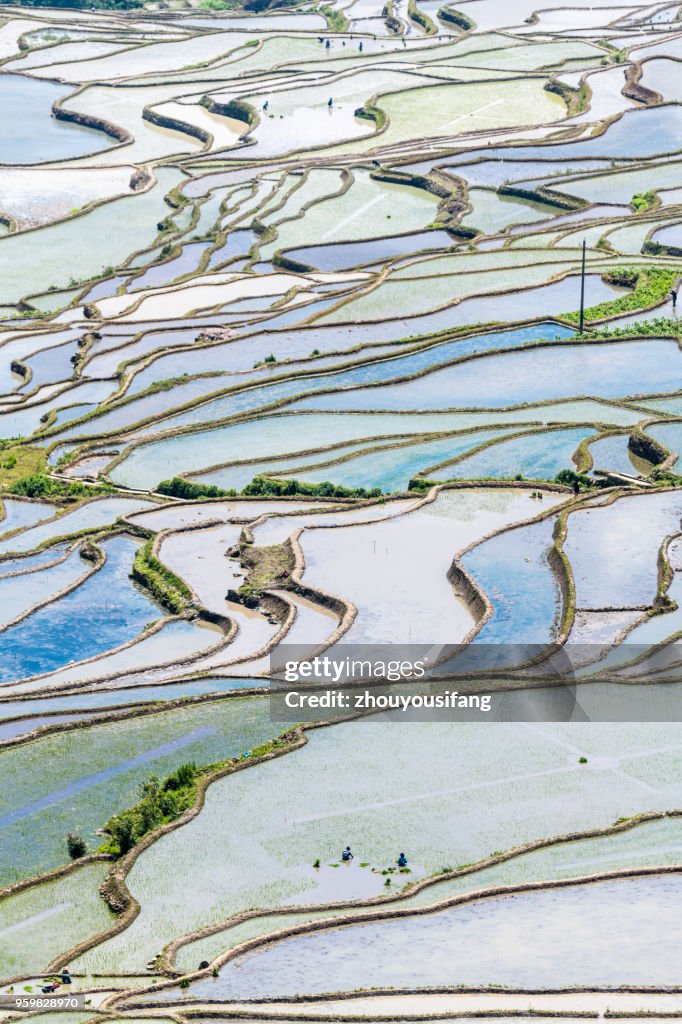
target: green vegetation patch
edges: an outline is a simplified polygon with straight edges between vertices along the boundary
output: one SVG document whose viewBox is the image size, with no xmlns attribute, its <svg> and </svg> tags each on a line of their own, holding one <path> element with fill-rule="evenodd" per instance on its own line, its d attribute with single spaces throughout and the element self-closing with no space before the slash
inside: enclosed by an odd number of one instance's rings
<svg viewBox="0 0 682 1024">
<path fill-rule="evenodd" d="M 381 488 L 374 488 L 368 489 L 363 487 L 351 488 L 333 484 L 329 481 L 324 481 L 312 484 L 292 479 L 286 480 L 277 480 L 262 476 L 257 476 L 243 489 L 242 494 L 248 496 L 271 496 L 275 497 L 300 495 L 305 496 L 341 498 L 372 498 L 382 496 Z"/>
<path fill-rule="evenodd" d="M 95 486 L 87 485 L 79 481 L 67 481 L 54 478 L 43 472 L 38 471 L 19 478 L 7 489 L 10 494 L 36 498 L 46 497 L 68 501 L 75 501 L 81 498 L 110 493 L 114 493 L 115 489 L 109 485 L 99 485 Z"/>
<path fill-rule="evenodd" d="M 110 819 L 103 829 L 111 838 L 101 849 L 116 856 L 124 855 L 147 833 L 177 818 L 193 804 L 196 797 L 197 769 L 193 761 L 181 765 L 162 781 L 153 775 L 138 786 L 139 802 L 121 814 Z"/>
<path fill-rule="evenodd" d="M 321 5 L 310 10 L 322 15 L 326 19 L 328 30 L 335 32 L 345 32 L 349 26 L 349 22 L 341 10 L 336 9 L 328 5 Z"/>
<path fill-rule="evenodd" d="M 677 318 L 663 317 L 656 317 L 618 326 L 588 329 L 583 333 L 592 338 L 607 338 L 655 336 L 662 337 L 679 337 L 682 332 L 680 322 Z"/>
<path fill-rule="evenodd" d="M 658 202 L 656 194 L 648 190 L 646 193 L 638 193 L 633 196 L 629 205 L 637 213 L 643 212 L 655 206 Z"/>
<path fill-rule="evenodd" d="M 161 494 L 180 498 L 186 500 L 193 500 L 203 498 L 235 497 L 237 492 L 233 489 L 227 491 L 214 485 L 208 485 L 193 483 L 177 476 L 171 479 L 163 481 L 157 486 L 156 491 Z"/>
<path fill-rule="evenodd" d="M 606 282 L 613 285 L 632 288 L 632 291 L 613 300 L 606 301 L 586 309 L 585 316 L 588 321 L 599 320 L 625 313 L 632 312 L 654 306 L 663 302 L 670 291 L 678 275 L 676 271 L 663 267 L 631 267 L 619 267 L 604 273 L 601 278 Z M 579 320 L 579 312 L 573 312 L 563 317 L 568 321 L 576 324 Z"/>
<path fill-rule="evenodd" d="M 472 31 L 476 26 L 474 21 L 462 12 L 445 5 L 438 10 L 437 15 L 440 20 L 446 22 L 454 24 L 464 31 Z"/>
<path fill-rule="evenodd" d="M 192 595 L 187 585 L 160 561 L 153 553 L 153 537 L 147 543 L 140 548 L 134 558 L 132 570 L 132 578 L 149 590 L 158 602 L 175 614 L 181 614 L 186 610 L 192 599 Z"/>
<path fill-rule="evenodd" d="M 47 454 L 46 449 L 39 447 L 11 445 L 0 450 L 0 491 L 9 491 L 25 478 L 44 474 L 47 466 Z M 13 491 L 13 493 L 24 493 L 21 491 Z"/>
<path fill-rule="evenodd" d="M 195 804 L 199 782 L 235 765 L 285 750 L 291 743 L 291 733 L 285 733 L 273 739 L 259 744 L 235 758 L 231 758 L 198 768 L 194 762 L 183 763 L 172 773 L 163 780 L 154 775 L 138 786 L 139 800 L 134 806 L 109 820 L 102 830 L 111 837 L 100 850 L 118 857 L 124 855 L 145 835 L 161 826 L 177 819 Z"/>
</svg>

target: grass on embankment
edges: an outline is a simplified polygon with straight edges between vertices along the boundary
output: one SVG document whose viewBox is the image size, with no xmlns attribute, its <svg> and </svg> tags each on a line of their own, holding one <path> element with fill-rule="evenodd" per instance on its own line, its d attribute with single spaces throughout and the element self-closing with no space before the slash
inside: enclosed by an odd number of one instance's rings
<svg viewBox="0 0 682 1024">
<path fill-rule="evenodd" d="M 0 491 L 5 492 L 9 491 L 21 480 L 26 477 L 44 473 L 47 466 L 47 450 L 41 447 L 19 446 L 10 446 L 0 450 Z"/>
<path fill-rule="evenodd" d="M 283 733 L 236 757 L 198 767 L 192 762 L 183 763 L 170 775 L 162 780 L 153 775 L 138 787 L 139 800 L 135 805 L 110 819 L 102 830 L 109 838 L 99 850 L 118 858 L 128 852 L 146 835 L 163 825 L 178 819 L 196 803 L 199 787 L 212 777 L 229 769 L 256 761 L 270 754 L 282 752 L 291 745 L 292 733 Z"/>
<path fill-rule="evenodd" d="M 653 307 L 662 303 L 671 289 L 680 272 L 665 267 L 653 266 L 638 267 L 634 266 L 618 267 L 604 273 L 601 279 L 612 285 L 631 288 L 633 290 L 615 299 L 585 309 L 585 317 L 587 321 L 596 321 L 623 314 Z M 579 312 L 572 312 L 562 318 L 572 323 L 579 323 Z"/>
<path fill-rule="evenodd" d="M 185 611 L 192 600 L 192 594 L 186 584 L 158 559 L 153 553 L 153 537 L 137 551 L 133 563 L 131 575 L 138 583 L 148 589 L 158 602 L 174 614 L 181 614 Z"/>
<path fill-rule="evenodd" d="M 672 317 L 656 317 L 612 327 L 588 328 L 584 331 L 584 336 L 592 338 L 648 337 L 679 337 L 682 333 L 682 324 L 678 318 Z"/>
</svg>

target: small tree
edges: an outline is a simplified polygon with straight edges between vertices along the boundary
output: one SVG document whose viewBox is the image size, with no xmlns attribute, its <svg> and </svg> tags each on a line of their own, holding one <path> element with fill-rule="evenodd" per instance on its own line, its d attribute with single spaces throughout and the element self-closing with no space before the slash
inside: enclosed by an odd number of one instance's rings
<svg viewBox="0 0 682 1024">
<path fill-rule="evenodd" d="M 197 772 L 196 764 L 193 762 L 188 762 L 180 765 L 165 781 L 163 787 L 166 790 L 173 790 L 183 788 L 192 784 L 196 776 Z"/>
<path fill-rule="evenodd" d="M 85 841 L 81 836 L 73 832 L 69 832 L 66 839 L 69 856 L 74 860 L 85 856 L 87 849 Z"/>
<path fill-rule="evenodd" d="M 132 820 L 127 816 L 123 816 L 113 820 L 110 827 L 111 834 L 118 846 L 120 854 L 123 855 L 129 851 L 135 844 L 135 833 Z"/>
</svg>

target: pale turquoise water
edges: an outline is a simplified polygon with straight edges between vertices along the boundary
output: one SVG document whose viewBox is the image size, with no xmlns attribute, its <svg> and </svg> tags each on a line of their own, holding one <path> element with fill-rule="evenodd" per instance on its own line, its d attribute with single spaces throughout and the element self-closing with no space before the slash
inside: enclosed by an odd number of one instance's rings
<svg viewBox="0 0 682 1024">
<path fill-rule="evenodd" d="M 445 231 L 433 230 L 370 240 L 340 243 L 333 245 L 315 245 L 286 250 L 285 256 L 323 271 L 332 271 L 386 260 L 426 250 L 448 249 L 455 244 L 455 239 Z"/>
<path fill-rule="evenodd" d="M 0 682 L 56 669 L 70 662 L 88 658 L 114 647 L 137 635 L 145 624 L 161 616 L 160 607 L 128 579 L 137 545 L 129 538 L 115 537 L 103 545 L 108 557 L 105 565 L 87 581 L 57 602 L 47 606 L 4 633 L 0 653 Z"/>
<path fill-rule="evenodd" d="M 658 424 L 648 427 L 646 432 L 659 441 L 674 454 L 679 455 L 682 450 L 682 422 L 678 423 L 672 423 Z"/>
<path fill-rule="evenodd" d="M 469 985 L 559 988 L 573 986 L 676 985 L 678 974 L 676 950 L 682 936 L 682 928 L 678 908 L 682 892 L 682 875 L 665 875 L 517 894 L 463 906 L 428 916 L 352 926 L 294 938 L 238 958 L 223 967 L 220 976 L 192 986 L 191 995 L 198 999 L 225 999 L 347 991 L 359 988 Z M 663 933 L 671 943 L 659 941 Z"/>
<path fill-rule="evenodd" d="M 58 506 L 43 502 L 22 501 L 5 497 L 4 502 L 5 512 L 4 518 L 0 520 L 0 535 L 11 532 L 17 529 L 31 526 L 54 515 L 58 510 Z M 0 573 L 4 571 L 0 562 Z"/>
<path fill-rule="evenodd" d="M 572 457 L 581 441 L 595 433 L 592 428 L 577 427 L 563 430 L 535 434 L 509 440 L 493 446 L 454 465 L 444 467 L 432 474 L 433 479 L 444 480 L 452 479 L 513 478 L 519 474 L 526 479 L 553 480 L 557 473 L 564 468 L 576 469 Z"/>
<path fill-rule="evenodd" d="M 652 241 L 658 242 L 676 248 L 682 247 L 682 227 L 678 224 L 674 224 L 659 229 L 655 231 L 652 237 Z"/>
<path fill-rule="evenodd" d="M 17 74 L 3 74 L 0 78 L 0 121 L 6 125 L 12 125 L 12 133 L 5 135 L 1 162 L 12 164 L 29 164 L 72 158 L 107 148 L 112 144 L 112 140 L 102 132 L 93 130 L 68 122 L 58 121 L 51 116 L 52 104 L 61 97 L 67 96 L 73 91 L 72 87 Z"/>
<path fill-rule="evenodd" d="M 509 155 L 514 160 L 560 159 L 579 160 L 598 157 L 626 157 L 635 158 L 650 154 L 665 154 L 679 150 L 682 124 L 682 110 L 676 106 L 642 108 L 626 111 L 623 117 L 611 124 L 606 132 L 596 137 L 565 144 L 512 147 L 497 147 L 471 151 L 459 161 L 451 163 L 453 167 L 481 156 L 491 160 Z M 542 164 L 538 162 L 536 178 L 541 180 L 543 175 Z"/>
<path fill-rule="evenodd" d="M 471 651 L 438 668 L 441 673 L 453 668 L 459 672 L 467 668 L 481 668 L 481 656 L 474 648 L 480 645 L 485 649 L 486 666 L 518 657 L 520 646 L 546 645 L 554 638 L 561 608 L 561 596 L 557 580 L 548 562 L 548 553 L 551 546 L 554 520 L 550 518 L 539 523 L 505 532 L 485 542 L 464 555 L 460 562 L 493 604 L 494 613 L 474 639 Z M 542 511 L 542 502 L 529 499 L 529 517 Z"/>
<path fill-rule="evenodd" d="M 205 678 L 174 684 L 115 689 L 103 689 L 71 695 L 31 699 L 22 701 L 10 700 L 0 703 L 0 721 L 24 714 L 42 714 L 60 712 L 67 714 L 85 711 L 102 711 L 122 705 L 178 699 L 183 697 L 268 686 L 267 678 Z M 165 631 L 172 630 L 173 626 L 179 626 L 186 630 L 195 629 L 188 622 L 181 622 L 167 625 Z"/>
<path fill-rule="evenodd" d="M 131 282 L 129 290 L 136 291 L 146 288 L 163 286 L 177 278 L 189 273 L 197 268 L 202 253 L 211 242 L 193 242 L 184 245 L 180 253 L 169 261 L 152 266 L 142 274 Z"/>
<path fill-rule="evenodd" d="M 498 408 L 519 403 L 589 395 L 613 398 L 647 392 L 670 392 L 678 387 L 680 354 L 675 342 L 653 341 L 599 345 L 565 346 L 490 356 L 485 362 L 474 361 L 464 365 L 440 369 L 413 381 L 359 391 L 349 391 L 301 400 L 296 407 L 306 409 L 370 409 L 395 410 L 482 407 Z"/>
<path fill-rule="evenodd" d="M 255 351 L 253 359 L 263 358 L 259 351 L 261 341 L 266 342 L 266 351 L 274 353 L 278 359 L 308 356 L 316 347 L 320 352 L 343 351 L 355 346 L 375 344 L 388 341 L 398 341 L 422 326 L 425 332 L 430 330 L 430 317 L 406 321 L 390 321 L 385 324 L 358 324 L 335 327 L 302 327 L 297 330 L 269 332 L 275 324 L 275 319 L 267 322 L 268 333 L 256 334 L 246 340 Z M 548 322 L 533 327 L 494 332 L 489 335 L 473 335 L 459 342 L 461 355 L 485 350 L 490 347 L 514 347 L 530 340 L 570 336 L 573 332 L 563 326 Z M 136 376 L 131 386 L 131 393 L 142 390 L 154 381 L 177 376 L 187 371 L 187 361 L 184 354 L 171 355 L 160 358 Z M 235 343 L 192 352 L 192 372 L 196 373 L 237 368 L 233 362 Z M 293 312 L 277 317 L 277 324 L 281 329 L 285 317 L 293 318 Z M 303 310 L 297 310 L 296 317 L 303 316 Z M 313 307 L 307 306 L 306 316 Z"/>
<path fill-rule="evenodd" d="M 314 471 L 303 471 L 293 475 L 312 484 L 327 480 L 349 487 L 378 487 L 386 493 L 406 490 L 410 480 L 415 474 L 444 459 L 451 458 L 508 431 L 499 429 L 477 432 L 461 436 L 434 440 L 414 445 L 392 448 L 359 456 L 349 461 Z"/>
<path fill-rule="evenodd" d="M 349 387 L 396 379 L 451 360 L 491 349 L 520 346 L 536 339 L 570 336 L 572 332 L 559 326 L 542 324 L 528 328 L 480 335 L 434 346 L 416 353 L 378 362 L 364 364 L 355 368 L 281 382 L 227 396 L 165 420 L 161 426 L 163 430 L 190 424 L 204 423 L 264 407 L 276 401 L 315 391 Z"/>
<path fill-rule="evenodd" d="M 597 609 L 648 606 L 654 601 L 657 585 L 657 561 L 659 547 L 666 536 L 679 531 L 682 512 L 682 493 L 678 491 L 645 493 L 622 498 L 608 506 L 577 511 L 569 517 L 567 538 L 563 547 L 574 571 L 577 607 Z"/>
<path fill-rule="evenodd" d="M 589 446 L 593 461 L 593 470 L 608 470 L 632 475 L 640 473 L 642 469 L 641 460 L 638 467 L 632 459 L 628 447 L 628 435 L 617 435 L 599 440 Z"/>
</svg>

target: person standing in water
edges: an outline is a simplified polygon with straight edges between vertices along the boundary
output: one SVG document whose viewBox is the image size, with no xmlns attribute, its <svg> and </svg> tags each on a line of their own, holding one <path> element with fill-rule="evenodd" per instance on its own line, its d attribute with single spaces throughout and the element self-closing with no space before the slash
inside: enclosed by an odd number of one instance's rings
<svg viewBox="0 0 682 1024">
<path fill-rule="evenodd" d="M 347 862 L 353 860 L 353 855 L 350 846 L 347 846 L 342 853 L 342 858 L 341 856 L 342 861 Z"/>
</svg>

